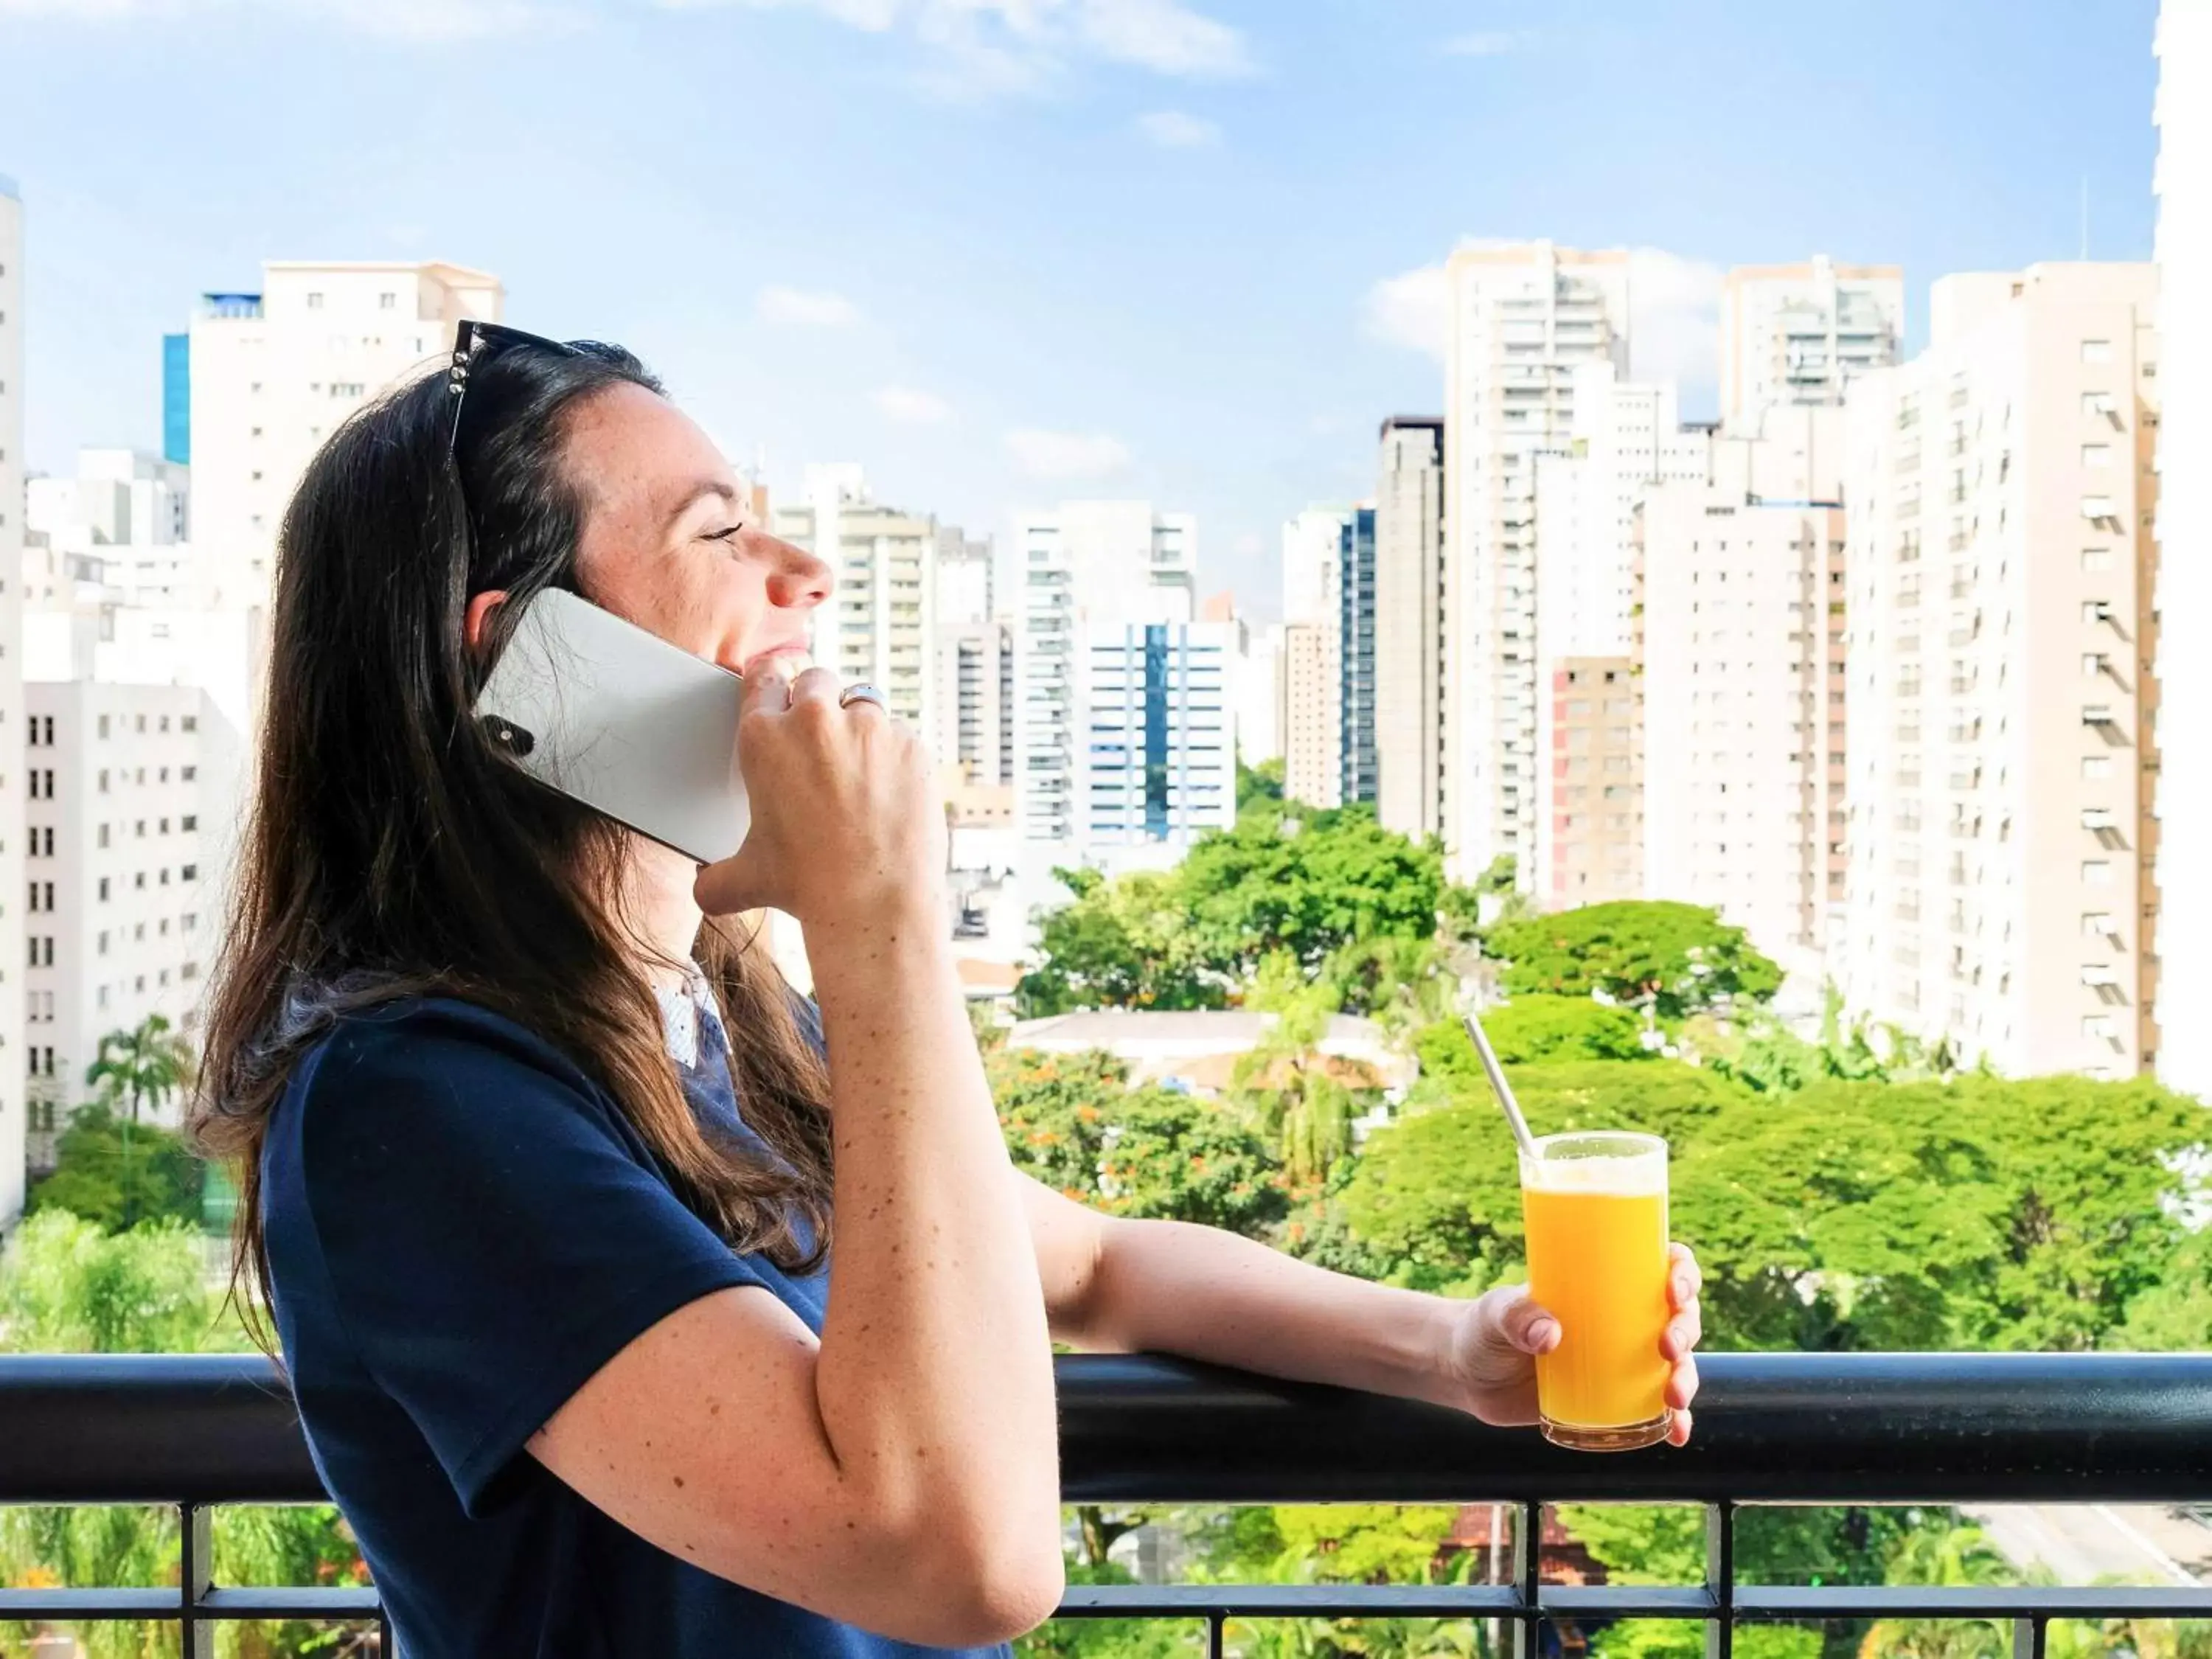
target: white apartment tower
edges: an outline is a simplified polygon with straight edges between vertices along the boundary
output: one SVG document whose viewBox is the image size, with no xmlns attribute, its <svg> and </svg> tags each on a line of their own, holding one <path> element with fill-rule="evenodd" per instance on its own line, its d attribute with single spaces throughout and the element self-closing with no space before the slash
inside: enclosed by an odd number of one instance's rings
<svg viewBox="0 0 2212 1659">
<path fill-rule="evenodd" d="M 41 1133 L 57 1130 L 82 1095 L 82 1078 L 106 1033 L 131 1030 L 155 1012 L 186 1037 L 197 1037 L 199 1000 L 216 937 L 216 919 L 206 912 L 200 766 L 209 698 L 198 686 L 115 684 L 79 680 L 34 683 L 27 687 L 30 778 L 27 835 L 30 939 L 26 1036 L 30 1050 L 32 1104 Z"/>
<path fill-rule="evenodd" d="M 2199 732 L 2185 742 L 2170 719 L 2161 722 L 2155 805 L 2159 842 L 2177 850 L 2212 846 L 2212 744 L 2200 735 L 2204 710 L 2212 710 L 2212 653 L 2203 647 L 2212 610 L 2212 315 L 2197 298 L 2212 290 L 2212 4 L 2204 0 L 2165 0 L 2157 25 L 2159 81 L 2155 112 L 2160 146 L 2154 182 L 2159 206 L 2154 255 L 2159 270 L 2161 408 L 2158 428 L 2157 541 L 2176 555 L 2160 562 L 2150 605 L 2161 622 L 2155 670 L 2162 702 L 2173 710 L 2198 709 Z M 2180 854 L 2156 860 L 2159 932 L 2157 1074 L 2169 1086 L 2212 1100 L 2212 1020 L 2185 1017 L 2212 1000 L 2212 862 Z"/>
<path fill-rule="evenodd" d="M 1770 405 L 1840 406 L 1851 380 L 1897 361 L 1905 329 L 1905 295 L 1901 271 L 1895 266 L 1838 265 L 1825 255 L 1789 265 L 1735 267 L 1729 272 L 1723 289 L 1720 368 L 1723 423 L 1731 428 L 1743 427 Z"/>
<path fill-rule="evenodd" d="M 1345 713 L 1343 692 L 1343 547 L 1353 509 L 1334 505 L 1307 508 L 1282 525 L 1285 644 L 1281 727 L 1284 735 L 1285 793 L 1313 807 L 1333 808 L 1343 804 L 1342 759 Z"/>
<path fill-rule="evenodd" d="M 1013 629 L 996 611 L 992 547 L 988 540 L 970 540 L 956 526 L 939 529 L 936 569 L 935 636 L 932 659 L 935 726 L 932 740 L 955 821 L 1011 826 L 1013 778 Z"/>
<path fill-rule="evenodd" d="M 1395 416 L 1383 422 L 1380 434 L 1381 459 L 1375 516 L 1375 630 L 1377 817 L 1384 827 L 1419 838 L 1442 835 L 1446 782 L 1444 672 L 1449 631 L 1444 586 L 1444 422 L 1441 416 Z"/>
<path fill-rule="evenodd" d="M 1023 514 L 1015 524 L 1014 742 L 1017 825 L 1023 842 L 1042 849 L 1042 860 L 1079 859 L 1089 836 L 1082 809 L 1083 774 L 1091 761 L 1089 647 L 1093 637 L 1125 643 L 1129 624 L 1187 625 L 1195 611 L 1196 523 L 1188 514 L 1158 513 L 1148 501 L 1094 501 L 1066 502 L 1054 510 Z"/>
<path fill-rule="evenodd" d="M 2160 1043 L 2153 1012 L 2160 917 L 2148 788 L 2156 769 L 2154 595 L 2159 572 L 2153 443 L 2160 390 L 2156 268 L 2136 264 L 2057 264 L 2009 273 L 1955 275 L 1934 284 L 1930 348 L 1909 364 L 1865 377 L 1850 396 L 1845 489 L 1850 502 L 1850 874 L 1840 986 L 1851 1012 L 1896 1025 L 2011 1073 L 2128 1077 L 2154 1064 Z"/>
<path fill-rule="evenodd" d="M 1233 684 L 1235 627 L 1229 623 L 1093 622 L 1083 632 L 1081 691 L 1086 753 L 1076 773 L 1076 817 L 1086 859 L 1110 870 L 1170 863 L 1201 835 L 1233 827 L 1236 815 Z"/>
<path fill-rule="evenodd" d="M 0 1231 L 9 1229 L 21 1212 L 25 1194 L 28 1075 L 31 1065 L 25 1033 L 26 1001 L 21 975 L 28 960 L 26 894 L 26 789 L 19 781 L 30 767 L 21 661 L 23 523 L 23 269 L 25 239 L 21 204 L 12 180 L 0 175 Z"/>
<path fill-rule="evenodd" d="M 189 354 L 193 539 L 208 562 L 215 605 L 251 606 L 266 604 L 271 553 L 283 511 L 307 461 L 343 418 L 376 393 L 450 350 L 456 326 L 462 319 L 499 319 L 503 289 L 493 275 L 444 264 L 272 262 L 264 264 L 261 292 L 205 294 L 190 325 Z"/>
<path fill-rule="evenodd" d="M 1572 904 L 1633 896 L 1640 886 L 1634 809 L 1624 805 L 1620 739 L 1628 723 L 1605 712 L 1626 698 L 1636 602 L 1635 515 L 1648 491 L 1666 482 L 1705 482 L 1712 460 L 1710 428 L 1681 427 L 1674 386 L 1624 381 L 1611 359 L 1578 363 L 1572 371 L 1572 429 L 1567 447 L 1536 456 L 1534 525 L 1535 713 L 1534 834 L 1522 862 L 1522 886 L 1542 905 Z"/>
<path fill-rule="evenodd" d="M 1846 537 L 1840 489 L 1843 410 L 1769 405 L 1758 434 L 1717 436 L 1708 477 L 1655 484 L 1640 505 L 1634 665 L 1639 701 L 1643 894 L 1714 908 L 1786 968 L 1818 974 L 1831 906 L 1842 901 L 1844 872 Z"/>
<path fill-rule="evenodd" d="M 899 511 L 875 503 L 859 465 L 842 464 L 807 467 L 804 476 L 802 503 L 776 508 L 772 518 L 776 535 L 811 552 L 830 568 L 836 583 L 830 601 L 813 616 L 813 656 L 843 681 L 873 684 L 885 694 L 891 712 L 927 734 L 936 730 L 937 686 L 933 670 L 939 529 L 933 517 Z"/>
<path fill-rule="evenodd" d="M 1502 855 L 1516 856 L 1527 882 L 1536 813 L 1535 465 L 1540 454 L 1567 450 L 1575 433 L 1575 366 L 1595 361 L 1626 368 L 1630 265 L 1625 252 L 1583 252 L 1540 242 L 1455 250 L 1447 265 L 1449 323 L 1446 375 L 1445 608 L 1448 611 L 1445 841 L 1454 874 L 1470 878 Z"/>
</svg>

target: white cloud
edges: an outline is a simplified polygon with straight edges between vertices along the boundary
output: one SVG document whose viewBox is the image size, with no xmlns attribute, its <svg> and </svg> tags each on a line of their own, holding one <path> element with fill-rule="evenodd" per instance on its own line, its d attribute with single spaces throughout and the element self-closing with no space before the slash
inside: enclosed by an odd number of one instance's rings
<svg viewBox="0 0 2212 1659">
<path fill-rule="evenodd" d="M 950 404 L 936 395 L 914 388 L 894 385 L 884 386 L 871 393 L 871 403 L 888 419 L 905 424 L 940 424 L 952 418 L 954 411 Z"/>
<path fill-rule="evenodd" d="M 1638 380 L 1674 380 L 1686 388 L 1707 389 L 1717 383 L 1720 303 L 1725 273 L 1718 264 L 1679 256 L 1657 248 L 1640 247 L 1631 250 L 1631 373 Z"/>
<path fill-rule="evenodd" d="M 1490 57 L 1504 55 L 1527 49 L 1535 44 L 1536 37 L 1532 30 L 1480 31 L 1456 36 L 1443 42 L 1439 49 L 1447 55 L 1474 57 Z"/>
<path fill-rule="evenodd" d="M 1134 124 L 1139 134 L 1154 145 L 1164 149 L 1189 149 L 1210 147 L 1220 142 L 1221 130 L 1216 123 L 1176 111 L 1158 111 L 1139 115 Z"/>
<path fill-rule="evenodd" d="M 1640 380 L 1674 380 L 1686 388 L 1709 388 L 1716 380 L 1719 301 L 1724 275 L 1719 265 L 1651 247 L 1638 247 L 1629 251 L 1631 375 Z M 1363 327 L 1371 337 L 1443 358 L 1447 347 L 1448 290 L 1444 267 L 1440 262 L 1380 280 L 1370 288 L 1363 301 Z M 1496 242 L 1465 238 L 1461 246 L 1497 246 Z"/>
<path fill-rule="evenodd" d="M 757 301 L 757 313 L 763 321 L 809 327 L 841 328 L 858 324 L 861 314 L 853 301 L 834 292 L 808 290 L 772 285 L 763 289 Z"/>
<path fill-rule="evenodd" d="M 1077 0 L 1079 35 L 1100 57 L 1176 76 L 1195 78 L 1228 78 L 1251 74 L 1255 69 L 1239 31 L 1189 9 L 1176 0 Z"/>
<path fill-rule="evenodd" d="M 1257 556 L 1263 552 L 1265 544 L 1262 538 L 1258 533 L 1248 532 L 1238 536 L 1234 544 L 1234 550 L 1238 556 L 1247 557 Z"/>
<path fill-rule="evenodd" d="M 872 33 L 908 33 L 924 49 L 920 83 L 941 95 L 967 98 L 1036 92 L 1076 62 L 1085 59 L 1127 65 L 1181 79 L 1229 78 L 1254 73 L 1255 66 L 1241 32 L 1193 9 L 1182 0 L 653 0 L 666 9 L 691 9 L 735 4 L 758 9 L 804 9 L 842 24 Z"/>
<path fill-rule="evenodd" d="M 1121 441 L 1107 434 L 1079 434 L 1022 428 L 1005 434 L 1005 445 L 1018 466 L 1030 477 L 1043 480 L 1061 481 L 1103 478 L 1122 471 L 1131 459 L 1128 450 Z"/>
<path fill-rule="evenodd" d="M 259 10 L 306 21 L 326 23 L 353 33 L 404 41 L 434 44 L 573 25 L 579 20 L 570 7 L 535 0 L 0 0 L 0 16 L 50 17 L 95 24 L 229 11 Z"/>
<path fill-rule="evenodd" d="M 1441 357 L 1444 355 L 1447 319 L 1447 287 L 1444 268 L 1440 263 L 1377 281 L 1369 291 L 1363 306 L 1363 326 L 1370 337 Z"/>
</svg>

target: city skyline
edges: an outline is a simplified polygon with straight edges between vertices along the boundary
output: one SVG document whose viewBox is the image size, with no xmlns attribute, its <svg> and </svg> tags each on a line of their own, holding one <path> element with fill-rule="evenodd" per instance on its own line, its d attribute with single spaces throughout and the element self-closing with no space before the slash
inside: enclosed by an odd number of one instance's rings
<svg viewBox="0 0 2212 1659">
<path fill-rule="evenodd" d="M 11 50 L 0 115 L 0 167 L 21 180 L 29 224 L 27 459 L 58 473 L 80 445 L 158 444 L 160 335 L 184 327 L 199 291 L 252 284 L 264 258 L 444 258 L 500 272 L 520 324 L 625 338 L 743 461 L 762 450 L 786 498 L 806 462 L 859 461 L 886 498 L 1000 536 L 1018 510 L 1081 496 L 1147 497 L 1199 518 L 1202 580 L 1270 614 L 1276 525 L 1308 501 L 1371 494 L 1373 421 L 1439 406 L 1437 270 L 1462 238 L 1551 237 L 1567 246 L 1640 249 L 1632 376 L 1683 380 L 1685 415 L 1712 412 L 1722 270 L 1820 253 L 1904 268 L 1908 352 L 1925 343 L 1928 284 L 1938 276 L 2074 255 L 2086 179 L 2094 257 L 2144 258 L 2151 227 L 2148 3 L 2075 14 L 1966 4 L 1933 21 L 1881 3 L 1863 9 L 1863 38 L 1910 40 L 1863 82 L 1838 73 L 1791 21 L 1717 3 L 1653 24 L 1621 6 L 1402 5 L 1389 9 L 1116 3 L 1037 8 L 1028 35 L 986 7 L 949 46 L 937 6 L 404 5 L 377 9 L 290 0 L 111 0 L 92 21 L 40 0 L 0 0 Z M 166 167 L 227 181 L 221 193 L 167 189 L 145 165 L 157 131 Z M 65 90 L 96 66 L 112 91 L 97 121 Z M 421 105 L 427 143 L 391 139 L 392 112 Z M 1354 119 L 1315 124 L 1316 94 Z"/>
</svg>

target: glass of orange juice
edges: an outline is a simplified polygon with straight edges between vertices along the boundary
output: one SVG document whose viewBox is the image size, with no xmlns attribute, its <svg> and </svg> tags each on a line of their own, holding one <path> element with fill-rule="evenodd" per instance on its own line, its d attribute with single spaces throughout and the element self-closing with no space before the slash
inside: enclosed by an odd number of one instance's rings
<svg viewBox="0 0 2212 1659">
<path fill-rule="evenodd" d="M 1535 1359 L 1541 1431 L 1555 1443 L 1583 1450 L 1626 1450 L 1651 1445 L 1665 1438 L 1672 1416 L 1662 1395 L 1668 1369 L 1659 1346 L 1668 1314 L 1668 1146 L 1658 1137 L 1629 1133 L 1565 1133 L 1536 1139 L 1520 1156 L 1530 1294 L 1558 1319 L 1563 1334 L 1557 1347 Z"/>
</svg>

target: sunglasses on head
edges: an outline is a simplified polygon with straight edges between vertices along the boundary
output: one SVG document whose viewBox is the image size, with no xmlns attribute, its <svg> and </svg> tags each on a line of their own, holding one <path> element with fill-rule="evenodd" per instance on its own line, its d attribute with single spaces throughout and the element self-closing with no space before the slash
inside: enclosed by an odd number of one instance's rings
<svg viewBox="0 0 2212 1659">
<path fill-rule="evenodd" d="M 470 517 L 467 494 L 459 462 L 458 445 L 466 394 L 471 379 L 497 358 L 518 349 L 534 349 L 562 356 L 584 356 L 611 362 L 628 360 L 620 348 L 593 341 L 562 342 L 492 322 L 467 319 L 459 324 L 447 370 L 447 382 L 451 410 L 447 460 L 462 506 L 465 527 Z M 473 543 L 473 528 L 465 531 Z"/>
</svg>

